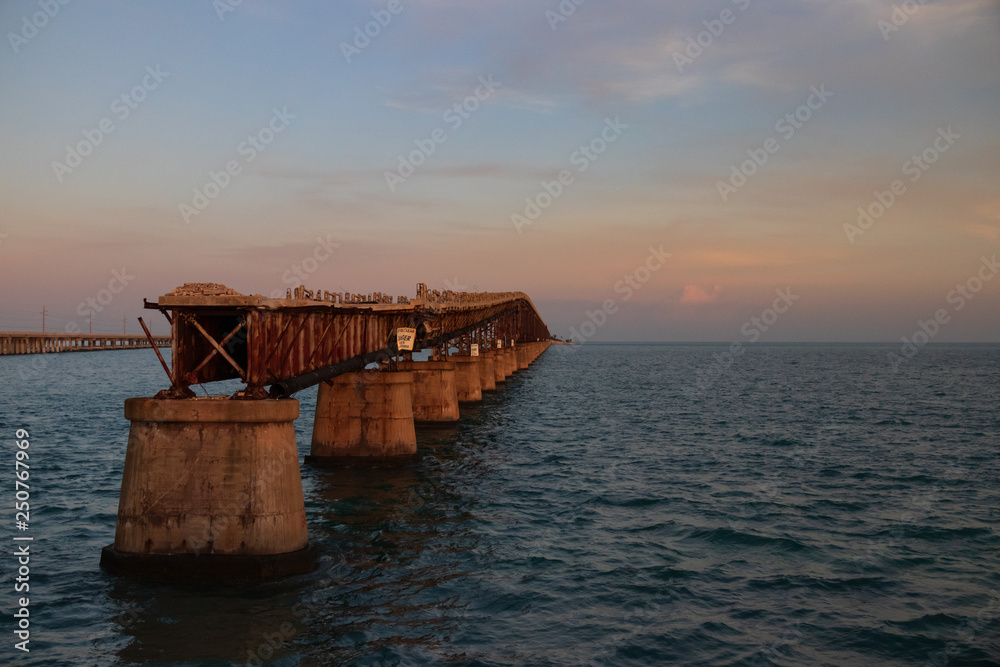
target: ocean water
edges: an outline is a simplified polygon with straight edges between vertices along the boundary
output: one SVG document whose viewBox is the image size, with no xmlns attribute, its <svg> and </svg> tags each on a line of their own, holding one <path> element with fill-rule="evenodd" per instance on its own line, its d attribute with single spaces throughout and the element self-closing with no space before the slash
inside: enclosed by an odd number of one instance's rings
<svg viewBox="0 0 1000 667">
<path fill-rule="evenodd" d="M 151 395 L 167 382 L 151 350 L 0 358 L 0 432 L 6 457 L 3 577 L 1 663 L 17 665 L 329 665 L 999 665 L 1000 656 L 1000 346 L 929 346 L 894 370 L 885 359 L 892 346 L 757 345 L 729 362 L 721 345 L 591 345 L 553 348 L 464 415 L 456 427 L 418 431 L 418 460 L 401 468 L 302 469 L 310 535 L 322 553 L 320 569 L 309 575 L 248 587 L 149 585 L 106 575 L 98 567 L 100 549 L 112 541 L 128 425 L 121 412 L 125 397 Z M 13 465 L 15 428 L 31 432 L 31 653 L 14 650 Z M 302 416 L 296 424 L 300 454 L 308 453 L 315 389 L 300 394 Z"/>
</svg>

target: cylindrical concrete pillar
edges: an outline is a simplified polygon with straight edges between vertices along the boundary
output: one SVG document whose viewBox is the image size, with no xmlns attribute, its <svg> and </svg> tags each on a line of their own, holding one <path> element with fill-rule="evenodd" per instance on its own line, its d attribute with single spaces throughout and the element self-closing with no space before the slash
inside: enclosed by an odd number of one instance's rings
<svg viewBox="0 0 1000 667">
<path fill-rule="evenodd" d="M 502 350 L 493 350 L 488 353 L 492 358 L 494 369 L 494 383 L 497 384 L 506 382 L 505 362 Z"/>
<path fill-rule="evenodd" d="M 131 424 L 125 460 L 114 544 L 102 550 L 101 566 L 114 573 L 161 580 L 205 581 L 260 580 L 307 572 L 316 565 L 316 552 L 309 544 L 293 421 L 299 414 L 298 400 L 165 399 L 133 398 L 125 401 L 125 415 Z"/>
<path fill-rule="evenodd" d="M 487 353 L 480 351 L 479 356 L 474 358 L 478 359 L 480 382 L 482 391 L 496 391 L 496 386 L 494 372 L 493 358 Z"/>
<path fill-rule="evenodd" d="M 514 374 L 517 370 L 517 365 L 515 348 L 511 347 L 504 348 L 505 373 L 508 377 Z"/>
<path fill-rule="evenodd" d="M 411 395 L 414 422 L 451 422 L 458 421 L 460 417 L 456 384 L 455 363 L 442 361 L 409 362 L 404 361 L 398 363 L 398 369 L 412 373 Z"/>
<path fill-rule="evenodd" d="M 529 362 L 528 349 L 527 344 L 520 344 L 515 348 L 517 361 L 517 369 L 522 370 L 528 368 Z"/>
<path fill-rule="evenodd" d="M 455 355 L 447 358 L 456 364 L 456 388 L 459 402 L 477 402 L 482 400 L 482 385 L 479 375 L 480 366 L 476 357 Z"/>
<path fill-rule="evenodd" d="M 412 375 L 408 372 L 368 371 L 337 376 L 331 383 L 323 382 L 319 387 L 309 463 L 325 464 L 398 462 L 417 453 L 411 393 Z"/>
</svg>

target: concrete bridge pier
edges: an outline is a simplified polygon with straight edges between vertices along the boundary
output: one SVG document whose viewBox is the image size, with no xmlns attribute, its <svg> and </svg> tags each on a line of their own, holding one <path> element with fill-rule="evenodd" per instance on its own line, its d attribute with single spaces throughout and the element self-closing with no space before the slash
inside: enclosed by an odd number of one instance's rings
<svg viewBox="0 0 1000 667">
<path fill-rule="evenodd" d="M 309 543 L 293 421 L 300 413 L 298 400 L 165 399 L 133 398 L 125 401 L 125 417 L 131 421 L 114 543 L 102 549 L 101 566 L 112 573 L 159 580 L 192 581 L 257 581 L 308 572 L 316 565 L 316 551 Z"/>
<path fill-rule="evenodd" d="M 495 385 L 506 382 L 505 363 L 503 351 L 498 349 L 488 352 L 489 356 L 492 358 L 494 371 L 494 381 Z"/>
<path fill-rule="evenodd" d="M 478 402 L 482 400 L 482 383 L 480 379 L 480 365 L 477 357 L 453 355 L 448 360 L 456 364 L 456 386 L 459 403 L 467 403 Z"/>
<path fill-rule="evenodd" d="M 479 371 L 481 388 L 481 392 L 496 391 L 496 386 L 494 364 L 492 356 L 487 352 L 481 351 L 477 358 L 479 363 Z"/>
<path fill-rule="evenodd" d="M 413 380 L 411 372 L 367 371 L 341 375 L 319 385 L 310 455 L 305 462 L 321 465 L 402 463 L 416 454 L 417 450 L 411 389 Z"/>
<path fill-rule="evenodd" d="M 429 361 L 421 362 L 405 361 L 398 364 L 398 370 L 410 372 L 412 376 L 411 397 L 414 422 L 419 423 L 438 423 L 457 422 L 460 417 L 456 379 L 455 363 L 445 361 Z"/>
<path fill-rule="evenodd" d="M 533 363 L 548 347 L 550 343 L 547 341 L 537 341 L 528 344 L 529 356 L 529 363 Z"/>
<path fill-rule="evenodd" d="M 504 360 L 504 371 L 506 376 L 509 377 L 517 371 L 517 365 L 515 348 L 509 346 L 502 349 Z"/>
<path fill-rule="evenodd" d="M 549 344 L 547 341 L 538 341 L 536 342 L 530 343 L 530 363 L 532 363 L 548 348 Z"/>
<path fill-rule="evenodd" d="M 529 367 L 530 360 L 528 343 L 522 343 L 515 348 L 517 364 L 517 370 L 523 370 Z"/>
</svg>

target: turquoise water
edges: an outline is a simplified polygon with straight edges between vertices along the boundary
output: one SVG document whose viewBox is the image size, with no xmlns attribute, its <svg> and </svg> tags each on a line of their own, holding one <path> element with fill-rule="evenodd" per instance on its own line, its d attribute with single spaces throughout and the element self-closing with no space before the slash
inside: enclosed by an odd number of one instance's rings
<svg viewBox="0 0 1000 667">
<path fill-rule="evenodd" d="M 4 663 L 23 665 L 135 664 L 568 665 L 1000 665 L 1000 346 L 929 346 L 893 373 L 885 358 L 894 346 L 756 346 L 726 365 L 720 345 L 590 345 L 553 348 L 464 415 L 455 428 L 418 431 L 419 458 L 401 469 L 302 469 L 311 538 L 322 551 L 321 568 L 311 575 L 249 587 L 148 585 L 114 578 L 98 569 L 99 549 L 112 541 L 128 425 L 122 414 L 123 400 L 163 389 L 166 377 L 150 350 L 0 358 L 0 428 L 12 480 L 15 428 L 30 431 L 32 498 L 31 653 L 0 647 Z M 300 454 L 307 454 L 315 389 L 301 394 L 302 416 L 296 424 Z M 7 585 L 0 599 L 10 639 L 15 595 Z M 12 510 L 2 526 L 7 545 L 14 535 Z M 15 568 L 9 556 L 1 566 L 9 583 Z"/>
</svg>

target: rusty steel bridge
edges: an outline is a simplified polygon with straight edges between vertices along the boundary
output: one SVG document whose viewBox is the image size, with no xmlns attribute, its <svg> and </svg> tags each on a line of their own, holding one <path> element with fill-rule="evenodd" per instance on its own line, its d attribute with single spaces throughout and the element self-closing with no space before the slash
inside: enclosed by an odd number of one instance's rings
<svg viewBox="0 0 1000 667">
<path fill-rule="evenodd" d="M 152 302 L 144 301 L 144 308 L 159 310 L 171 324 L 171 365 L 160 359 L 172 385 L 157 396 L 161 398 L 193 398 L 192 385 L 237 378 L 247 385 L 233 397 L 247 399 L 280 398 L 345 373 L 356 371 L 397 353 L 395 330 L 404 327 L 416 329 L 415 350 L 430 348 L 456 348 L 467 355 L 472 344 L 487 352 L 501 347 L 550 339 L 549 331 L 528 295 L 522 292 L 477 293 L 428 290 L 424 283 L 418 284 L 416 297 L 342 293 L 309 290 L 302 286 L 288 291 L 285 299 L 240 294 L 222 285 L 189 282 Z"/>
<path fill-rule="evenodd" d="M 404 465 L 418 453 L 416 423 L 459 424 L 460 406 L 483 401 L 483 394 L 530 365 L 551 343 L 548 329 L 526 293 L 464 293 L 431 291 L 418 283 L 416 298 L 312 291 L 300 286 L 281 299 L 242 294 L 217 283 L 187 283 L 143 307 L 160 311 L 170 323 L 172 365 L 166 362 L 142 318 L 140 322 L 171 383 L 155 396 L 126 399 L 125 416 L 130 422 L 114 542 L 102 550 L 101 566 L 118 574 L 170 580 L 253 581 L 308 572 L 316 566 L 319 554 L 309 539 L 294 422 L 300 415 L 296 392 L 318 384 L 308 466 Z M 230 396 L 196 396 L 190 385 L 239 378 L 246 385 Z M 412 351 L 429 349 L 434 353 L 430 361 L 413 361 Z"/>
</svg>

